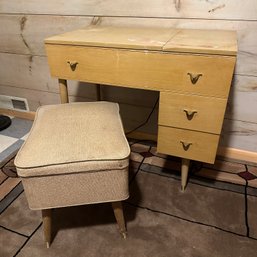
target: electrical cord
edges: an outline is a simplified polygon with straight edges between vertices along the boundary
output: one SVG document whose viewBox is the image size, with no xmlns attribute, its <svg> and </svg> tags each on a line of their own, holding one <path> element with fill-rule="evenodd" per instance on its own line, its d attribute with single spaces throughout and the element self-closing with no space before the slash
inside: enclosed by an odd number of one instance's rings
<svg viewBox="0 0 257 257">
<path fill-rule="evenodd" d="M 146 120 L 144 121 L 146 122 L 144 122 L 135 128 L 130 131 L 124 134 L 127 136 L 129 134 L 130 134 L 138 129 L 142 127 L 146 124 L 147 124 L 147 123 L 151 117 L 159 101 L 159 95 L 153 107 Z"/>
</svg>

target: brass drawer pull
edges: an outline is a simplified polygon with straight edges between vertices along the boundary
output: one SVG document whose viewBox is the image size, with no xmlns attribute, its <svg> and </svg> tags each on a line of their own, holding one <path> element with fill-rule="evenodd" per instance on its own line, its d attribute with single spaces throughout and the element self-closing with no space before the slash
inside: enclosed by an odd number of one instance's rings
<svg viewBox="0 0 257 257">
<path fill-rule="evenodd" d="M 182 110 L 185 112 L 188 120 L 191 120 L 197 112 L 196 110 L 192 110 L 192 111 L 186 109 Z"/>
<path fill-rule="evenodd" d="M 69 64 L 72 71 L 75 71 L 76 67 L 78 63 L 79 62 L 75 62 L 67 61 L 68 65 Z"/>
<path fill-rule="evenodd" d="M 193 143 L 189 142 L 191 143 L 185 142 L 181 140 L 180 142 L 182 145 L 184 150 L 187 151 L 192 144 Z"/>
<path fill-rule="evenodd" d="M 189 74 L 191 81 L 192 84 L 196 84 L 198 80 L 202 75 L 203 77 L 203 74 L 197 74 L 187 73 L 188 76 Z"/>
</svg>

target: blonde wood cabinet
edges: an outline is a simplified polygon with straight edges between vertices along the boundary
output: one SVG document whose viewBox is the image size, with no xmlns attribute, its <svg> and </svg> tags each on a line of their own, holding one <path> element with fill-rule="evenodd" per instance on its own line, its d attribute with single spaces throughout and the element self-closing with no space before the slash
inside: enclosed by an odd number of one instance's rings
<svg viewBox="0 0 257 257">
<path fill-rule="evenodd" d="M 160 92 L 157 150 L 161 153 L 182 157 L 182 190 L 185 190 L 190 160 L 196 160 L 211 163 L 215 161 L 216 153 L 235 64 L 237 51 L 236 33 L 232 31 L 186 30 L 167 28 L 137 28 L 92 26 L 86 28 L 54 36 L 45 40 L 46 49 L 51 75 L 59 79 L 61 99 L 61 103 L 68 102 L 67 80 L 76 80 L 101 84 L 144 89 L 149 90 L 155 90 Z"/>
</svg>

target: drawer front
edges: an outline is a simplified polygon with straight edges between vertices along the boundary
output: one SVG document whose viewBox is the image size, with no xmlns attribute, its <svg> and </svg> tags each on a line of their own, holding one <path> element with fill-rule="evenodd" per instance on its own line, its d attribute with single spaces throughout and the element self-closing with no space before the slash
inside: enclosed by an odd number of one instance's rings
<svg viewBox="0 0 257 257">
<path fill-rule="evenodd" d="M 157 151 L 160 153 L 167 154 L 184 158 L 210 163 L 214 163 L 216 155 L 217 148 L 219 140 L 219 135 L 205 133 L 194 131 L 173 128 L 160 126 L 158 128 L 158 138 Z"/>
<path fill-rule="evenodd" d="M 177 93 L 184 93 L 197 95 L 208 96 L 223 98 L 227 98 L 229 93 L 230 88 L 232 79 L 235 62 L 235 57 L 218 56 L 198 55 L 187 55 L 171 54 L 168 60 L 167 56 L 163 61 L 163 65 L 168 66 L 164 69 L 170 74 L 166 76 L 166 83 L 161 84 L 161 91 L 171 91 Z"/>
<path fill-rule="evenodd" d="M 142 88 L 161 91 L 186 92 L 192 94 L 215 96 L 226 98 L 229 91 L 235 61 L 235 57 L 213 56 L 182 54 L 176 54 L 164 52 L 107 48 L 59 45 L 46 44 L 46 49 L 50 68 L 52 76 L 65 79 L 78 80 L 89 82 L 114 85 L 137 88 Z"/>
<path fill-rule="evenodd" d="M 161 92 L 160 96 L 159 117 L 159 125 L 167 126 L 190 129 L 191 130 L 195 130 L 217 134 L 220 134 L 224 116 L 227 100 L 222 98 L 206 97 L 189 95 L 185 95 L 165 92 Z"/>
</svg>

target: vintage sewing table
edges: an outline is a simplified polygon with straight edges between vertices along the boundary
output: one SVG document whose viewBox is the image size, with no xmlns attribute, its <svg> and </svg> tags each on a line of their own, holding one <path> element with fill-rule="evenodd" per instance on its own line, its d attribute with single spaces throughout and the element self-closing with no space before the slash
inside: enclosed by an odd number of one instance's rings
<svg viewBox="0 0 257 257">
<path fill-rule="evenodd" d="M 160 91 L 157 150 L 161 153 L 182 157 L 182 190 L 185 190 L 190 160 L 195 160 L 210 163 L 214 163 L 225 111 L 236 59 L 237 49 L 236 33 L 232 31 L 223 31 L 159 28 L 136 28 L 91 26 L 86 28 L 51 37 L 45 40 L 46 49 L 51 75 L 59 79 L 61 99 L 62 103 L 68 102 L 67 80 L 75 80 L 100 84 Z"/>
</svg>

